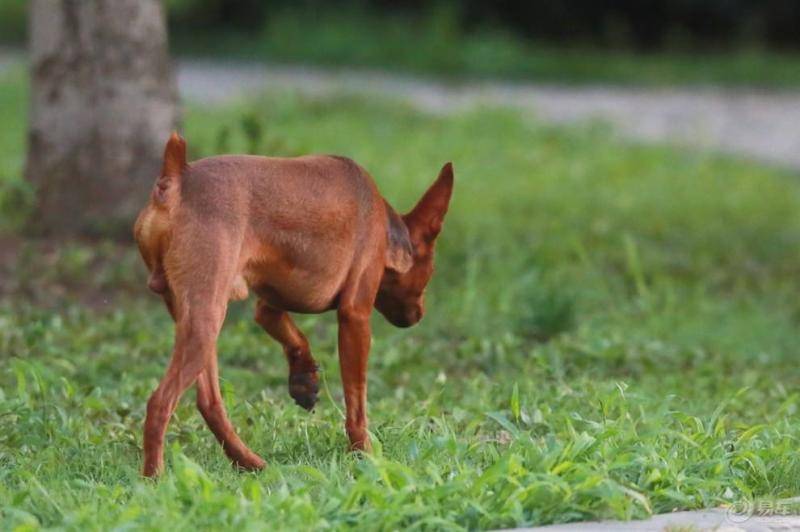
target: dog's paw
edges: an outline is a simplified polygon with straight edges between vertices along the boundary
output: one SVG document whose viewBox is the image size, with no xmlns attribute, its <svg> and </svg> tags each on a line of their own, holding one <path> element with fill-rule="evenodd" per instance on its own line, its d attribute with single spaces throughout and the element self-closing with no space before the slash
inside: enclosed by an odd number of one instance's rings
<svg viewBox="0 0 800 532">
<path fill-rule="evenodd" d="M 368 432 L 362 428 L 353 428 L 347 430 L 349 440 L 350 440 L 349 450 L 355 452 L 372 453 L 372 444 Z"/>
<path fill-rule="evenodd" d="M 303 372 L 292 372 L 289 376 L 289 391 L 290 395 L 298 405 L 307 410 L 311 411 L 317 402 L 319 389 L 318 384 L 318 376 L 316 368 L 314 370 Z"/>
<path fill-rule="evenodd" d="M 249 452 L 245 455 L 237 458 L 233 460 L 233 465 L 237 468 L 244 471 L 257 471 L 261 470 L 266 466 L 266 462 L 258 455 L 252 452 Z"/>
</svg>

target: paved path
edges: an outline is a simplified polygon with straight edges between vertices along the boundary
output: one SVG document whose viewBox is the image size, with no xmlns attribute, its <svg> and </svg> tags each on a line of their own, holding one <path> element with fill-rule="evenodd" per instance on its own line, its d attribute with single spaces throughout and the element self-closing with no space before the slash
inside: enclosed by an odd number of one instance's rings
<svg viewBox="0 0 800 532">
<path fill-rule="evenodd" d="M 8 69 L 12 65 L 21 62 L 21 55 L 17 51 L 1 47 L 0 46 L 0 74 L 4 71 Z"/>
<path fill-rule="evenodd" d="M 490 82 L 446 83 L 392 74 L 341 69 L 326 69 L 212 61 L 184 60 L 178 62 L 177 74 L 180 91 L 185 98 L 206 103 L 222 103 L 270 89 L 291 90 L 317 96 L 340 92 L 383 95 L 403 99 L 427 111 L 442 113 L 478 105 L 498 105 L 520 109 L 548 122 L 565 123 L 594 119 L 609 121 L 621 134 L 638 141 L 663 141 L 748 156 L 800 170 L 800 92 L 774 92 L 744 89 L 692 88 L 639 89 L 602 86 L 561 86 L 530 83 Z M 0 72 L 23 59 L 19 52 L 0 48 Z"/>
<path fill-rule="evenodd" d="M 190 99 L 208 102 L 222 102 L 267 89 L 295 90 L 310 95 L 323 95 L 338 92 L 377 94 L 400 98 L 428 111 L 446 112 L 478 105 L 499 105 L 522 109 L 548 122 L 561 123 L 592 119 L 601 119 L 610 122 L 622 133 L 632 139 L 644 141 L 664 141 L 748 156 L 800 169 L 800 92 L 774 92 L 742 89 L 688 88 L 644 89 L 596 86 L 572 87 L 526 83 L 482 82 L 451 84 L 389 74 L 341 69 L 325 69 L 249 64 L 226 64 L 198 61 L 184 61 L 179 64 L 178 79 L 182 94 Z"/>
<path fill-rule="evenodd" d="M 698 532 L 705 531 L 728 532 L 759 532 L 800 531 L 800 516 L 760 516 L 730 515 L 723 510 L 706 510 L 704 511 L 689 511 L 658 515 L 646 520 L 623 522 L 619 521 L 587 522 L 539 527 L 516 530 L 520 532 L 681 532 L 685 531 Z"/>
</svg>

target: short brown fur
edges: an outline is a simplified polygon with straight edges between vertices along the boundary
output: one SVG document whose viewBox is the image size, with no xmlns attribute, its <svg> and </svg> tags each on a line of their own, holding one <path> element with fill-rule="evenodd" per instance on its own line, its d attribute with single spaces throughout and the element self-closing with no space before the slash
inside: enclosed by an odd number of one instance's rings
<svg viewBox="0 0 800 532">
<path fill-rule="evenodd" d="M 448 162 L 413 211 L 400 217 L 382 197 L 369 174 L 349 159 L 331 156 L 281 158 L 235 155 L 206 158 L 189 164 L 186 159 L 186 142 L 174 133 L 166 145 L 162 175 L 157 178 L 149 201 L 137 219 L 133 233 L 150 274 L 148 287 L 162 297 L 176 325 L 175 347 L 167 372 L 148 402 L 144 434 L 144 475 L 155 476 L 162 470 L 164 436 L 170 418 L 183 391 L 196 382 L 198 408 L 227 455 L 239 467 L 250 470 L 263 468 L 265 462 L 239 439 L 225 412 L 218 383 L 216 343 L 230 299 L 245 299 L 251 290 L 258 296 L 255 319 L 266 332 L 282 344 L 289 366 L 289 393 L 300 406 L 310 410 L 316 402 L 318 390 L 317 366 L 305 336 L 298 329 L 287 312 L 316 313 L 336 309 L 339 323 L 339 357 L 347 412 L 345 425 L 352 450 L 370 450 L 366 410 L 366 372 L 370 341 L 370 315 L 374 306 L 392 323 L 403 328 L 417 323 L 424 315 L 424 290 L 432 274 L 434 245 L 441 228 L 453 188 L 453 168 Z"/>
</svg>

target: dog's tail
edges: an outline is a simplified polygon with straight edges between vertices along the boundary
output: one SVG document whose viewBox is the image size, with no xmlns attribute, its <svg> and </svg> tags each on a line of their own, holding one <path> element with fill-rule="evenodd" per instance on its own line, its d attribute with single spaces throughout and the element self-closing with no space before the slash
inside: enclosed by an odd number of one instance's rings
<svg viewBox="0 0 800 532">
<path fill-rule="evenodd" d="M 168 206 L 172 202 L 176 201 L 180 194 L 181 177 L 184 170 L 187 166 L 187 151 L 186 142 L 177 132 L 173 132 L 166 144 L 164 153 L 163 164 L 161 174 L 156 183 L 153 190 L 153 201 L 158 205 Z"/>
</svg>

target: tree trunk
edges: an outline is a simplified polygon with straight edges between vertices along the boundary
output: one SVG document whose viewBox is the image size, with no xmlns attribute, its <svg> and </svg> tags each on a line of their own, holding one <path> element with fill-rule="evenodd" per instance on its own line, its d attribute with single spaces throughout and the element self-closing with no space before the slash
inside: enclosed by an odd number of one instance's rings
<svg viewBox="0 0 800 532">
<path fill-rule="evenodd" d="M 170 69 L 165 21 L 160 0 L 32 0 L 29 7 L 30 35 L 31 100 L 29 140 L 26 176 L 37 188 L 37 205 L 31 228 L 46 235 L 70 236 L 129 235 L 137 211 L 144 203 L 159 169 L 163 146 L 177 120 L 176 91 Z"/>
</svg>

